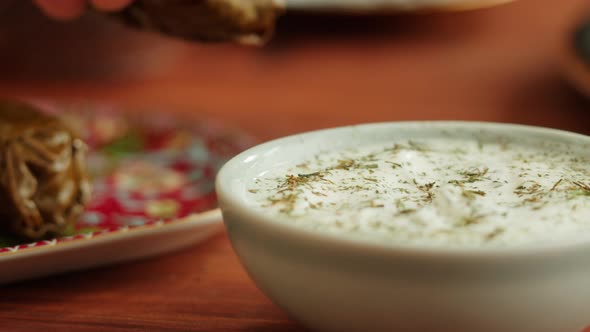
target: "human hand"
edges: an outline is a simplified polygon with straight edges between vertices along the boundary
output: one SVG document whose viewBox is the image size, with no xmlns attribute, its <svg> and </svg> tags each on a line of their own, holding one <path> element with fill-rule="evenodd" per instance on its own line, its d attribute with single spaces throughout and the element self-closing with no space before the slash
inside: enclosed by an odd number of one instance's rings
<svg viewBox="0 0 590 332">
<path fill-rule="evenodd" d="M 119 10 L 129 5 L 134 0 L 34 0 L 35 3 L 50 17 L 64 20 L 73 19 L 81 15 L 86 9 L 88 3 L 98 10 L 107 11 L 114 11 Z"/>
</svg>

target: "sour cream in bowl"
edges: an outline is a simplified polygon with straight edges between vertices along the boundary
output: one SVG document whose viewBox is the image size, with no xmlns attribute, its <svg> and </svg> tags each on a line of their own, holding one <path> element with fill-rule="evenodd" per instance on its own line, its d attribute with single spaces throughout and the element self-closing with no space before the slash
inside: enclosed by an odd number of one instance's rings
<svg viewBox="0 0 590 332">
<path fill-rule="evenodd" d="M 503 124 L 461 122 L 411 122 L 370 124 L 305 133 L 262 144 L 241 154 L 226 164 L 218 176 L 217 189 L 228 232 L 235 250 L 254 281 L 275 302 L 301 323 L 316 331 L 418 331 L 545 332 L 581 331 L 590 321 L 590 216 L 590 137 L 549 129 Z"/>
</svg>

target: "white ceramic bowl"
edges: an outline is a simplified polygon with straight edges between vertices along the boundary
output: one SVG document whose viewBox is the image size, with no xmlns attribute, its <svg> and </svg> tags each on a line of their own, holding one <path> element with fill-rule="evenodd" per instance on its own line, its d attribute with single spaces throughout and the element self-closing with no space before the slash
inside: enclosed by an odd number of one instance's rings
<svg viewBox="0 0 590 332">
<path fill-rule="evenodd" d="M 319 234 L 287 224 L 273 221 L 272 217 L 249 208 L 245 198 L 248 180 L 277 165 L 292 165 L 322 151 L 364 144 L 437 135 L 443 130 L 458 135 L 489 134 L 520 138 L 571 142 L 575 144 L 590 144 L 590 137 L 548 129 L 502 124 L 447 122 L 414 122 L 371 124 L 313 132 L 280 139 L 250 149 L 227 163 L 218 176 L 217 189 L 228 233 L 239 258 L 259 288 L 295 319 L 315 331 L 344 332 L 348 331 L 459 332 L 581 332 L 590 322 L 590 241 L 503 249 L 425 249 L 375 243 L 332 235 Z"/>
</svg>

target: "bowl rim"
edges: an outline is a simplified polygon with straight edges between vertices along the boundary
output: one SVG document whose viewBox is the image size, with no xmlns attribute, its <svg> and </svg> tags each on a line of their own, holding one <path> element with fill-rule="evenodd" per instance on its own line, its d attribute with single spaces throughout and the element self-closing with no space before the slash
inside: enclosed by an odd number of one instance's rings
<svg viewBox="0 0 590 332">
<path fill-rule="evenodd" d="M 286 136 L 265 142 L 242 152 L 227 162 L 219 171 L 215 184 L 219 202 L 223 213 L 231 207 L 232 211 L 238 211 L 242 217 L 240 221 L 271 233 L 275 236 L 310 244 L 328 245 L 338 248 L 377 254 L 391 254 L 412 255 L 416 257 L 481 258 L 493 259 L 504 258 L 519 258 L 547 257 L 547 255 L 565 254 L 581 250 L 590 250 L 590 234 L 586 237 L 570 242 L 558 241 L 547 244 L 535 244 L 511 247 L 437 246 L 426 246 L 402 244 L 389 244 L 382 241 L 372 241 L 358 237 L 338 235 L 325 232 L 317 232 L 291 224 L 274 221 L 272 216 L 251 208 L 228 188 L 232 179 L 236 179 L 241 176 L 231 171 L 238 163 L 242 163 L 251 156 L 281 145 L 289 144 L 306 136 L 316 136 L 335 132 L 382 126 L 400 127 L 404 126 L 423 127 L 427 130 L 433 127 L 440 130 L 458 128 L 473 130 L 483 129 L 490 131 L 496 131 L 500 134 L 507 131 L 527 134 L 565 139 L 580 145 L 586 144 L 590 145 L 590 136 L 568 131 L 537 126 L 508 123 L 471 121 L 403 121 L 373 122 L 315 130 Z"/>
</svg>

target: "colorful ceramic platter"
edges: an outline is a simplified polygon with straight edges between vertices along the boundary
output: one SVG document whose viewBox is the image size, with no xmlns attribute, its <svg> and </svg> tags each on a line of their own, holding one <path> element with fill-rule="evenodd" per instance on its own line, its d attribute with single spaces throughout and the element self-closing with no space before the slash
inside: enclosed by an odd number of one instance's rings
<svg viewBox="0 0 590 332">
<path fill-rule="evenodd" d="M 65 117 L 84 137 L 90 146 L 89 166 L 94 182 L 92 202 L 76 226 L 65 236 L 32 243 L 25 243 L 5 236 L 0 239 L 0 283 L 26 279 L 145 257 L 170 251 L 200 242 L 222 229 L 220 212 L 215 208 L 217 203 L 214 189 L 214 179 L 217 171 L 226 160 L 251 144 L 252 140 L 244 135 L 209 121 L 198 121 L 182 119 L 161 113 L 144 113 L 124 116 L 117 112 L 102 109 L 89 111 L 76 107 L 75 111 L 63 111 Z"/>
</svg>

